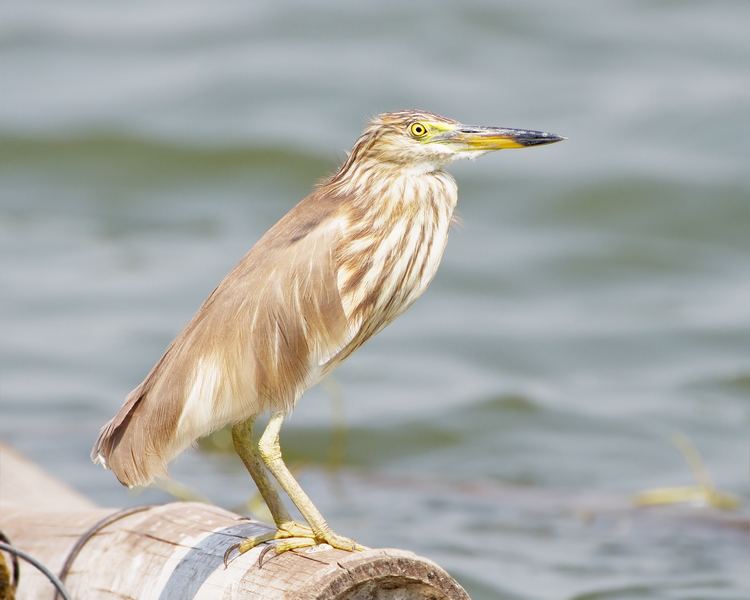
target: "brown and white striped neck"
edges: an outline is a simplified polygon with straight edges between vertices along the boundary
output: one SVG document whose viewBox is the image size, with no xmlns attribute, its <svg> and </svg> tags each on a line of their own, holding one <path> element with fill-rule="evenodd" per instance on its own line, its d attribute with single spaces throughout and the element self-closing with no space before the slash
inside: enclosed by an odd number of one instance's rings
<svg viewBox="0 0 750 600">
<path fill-rule="evenodd" d="M 441 170 L 422 172 L 406 169 L 391 169 L 381 164 L 371 168 L 361 164 L 335 183 L 346 199 L 343 211 L 344 234 L 336 250 L 337 280 L 343 308 L 350 325 L 352 340 L 332 362 L 338 363 L 366 340 L 384 327 L 410 306 L 426 289 L 436 272 L 444 251 L 457 199 L 457 189 L 453 177 Z"/>
</svg>

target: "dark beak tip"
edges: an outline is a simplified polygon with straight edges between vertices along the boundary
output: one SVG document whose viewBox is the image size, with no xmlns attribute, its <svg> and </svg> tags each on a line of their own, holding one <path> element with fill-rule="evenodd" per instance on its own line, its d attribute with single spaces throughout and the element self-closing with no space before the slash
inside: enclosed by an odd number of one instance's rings
<svg viewBox="0 0 750 600">
<path fill-rule="evenodd" d="M 569 138 L 555 134 L 548 134 L 543 138 L 542 139 L 546 141 L 548 140 L 550 144 L 551 143 L 567 140 Z"/>
<path fill-rule="evenodd" d="M 536 135 L 532 137 L 523 137 L 523 136 L 516 138 L 516 141 L 525 146 L 545 145 L 567 140 L 566 137 L 553 134 L 546 134 L 542 135 Z"/>
</svg>

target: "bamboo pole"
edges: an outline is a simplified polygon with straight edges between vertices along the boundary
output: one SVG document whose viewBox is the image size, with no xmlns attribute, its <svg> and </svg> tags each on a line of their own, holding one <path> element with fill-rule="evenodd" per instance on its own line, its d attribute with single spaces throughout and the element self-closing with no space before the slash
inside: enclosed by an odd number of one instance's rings
<svg viewBox="0 0 750 600">
<path fill-rule="evenodd" d="M 269 531 L 269 526 L 204 503 L 182 502 L 120 511 L 97 507 L 13 452 L 0 445 L 0 527 L 16 546 L 32 555 L 61 576 L 75 600 L 122 598 L 141 600 L 215 599 L 296 600 L 469 600 L 464 590 L 439 566 L 408 551 L 393 549 L 370 549 L 353 554 L 322 546 L 278 555 L 269 552 L 261 568 L 257 565 L 262 546 L 233 559 L 225 569 L 223 561 L 224 550 L 246 537 Z M 17 598 L 51 600 L 55 593 L 46 579 L 30 568 L 23 567 Z"/>
</svg>

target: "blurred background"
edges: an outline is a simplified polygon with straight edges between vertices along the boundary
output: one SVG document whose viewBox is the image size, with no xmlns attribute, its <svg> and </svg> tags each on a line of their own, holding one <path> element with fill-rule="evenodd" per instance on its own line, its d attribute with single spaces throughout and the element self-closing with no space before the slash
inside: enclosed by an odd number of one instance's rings
<svg viewBox="0 0 750 600">
<path fill-rule="evenodd" d="M 470 123 L 542 129 L 570 137 L 565 144 L 495 155 L 455 166 L 462 223 L 452 234 L 441 270 L 427 294 L 410 311 L 358 352 L 327 382 L 305 395 L 283 433 L 282 443 L 303 484 L 336 530 L 369 545 L 405 547 L 434 559 L 456 576 L 475 599 L 747 599 L 750 588 L 748 537 L 750 396 L 750 191 L 747 142 L 750 135 L 750 5 L 745 1 L 478 2 L 257 2 L 106 3 L 72 1 L 0 4 L 0 437 L 104 506 L 169 501 L 160 489 L 131 494 L 87 458 L 97 432 L 217 283 L 264 231 L 339 163 L 369 117 L 385 110 L 420 107 Z M 254 488 L 221 434 L 172 464 L 173 478 L 222 506 L 243 510 Z M 731 514 L 707 508 L 632 509 L 632 495 L 655 486 L 693 485 L 695 477 L 671 439 L 680 431 L 699 449 L 717 487 L 737 495 L 746 506 Z"/>
</svg>

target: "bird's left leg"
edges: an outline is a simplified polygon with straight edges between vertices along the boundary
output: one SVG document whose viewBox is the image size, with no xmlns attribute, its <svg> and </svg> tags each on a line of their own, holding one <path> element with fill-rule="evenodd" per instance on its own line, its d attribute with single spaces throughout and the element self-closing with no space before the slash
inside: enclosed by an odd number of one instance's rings
<svg viewBox="0 0 750 600">
<path fill-rule="evenodd" d="M 312 530 L 307 526 L 294 521 L 287 510 L 277 490 L 269 478 L 265 465 L 260 457 L 252 435 L 255 416 L 232 427 L 232 439 L 234 448 L 254 481 L 274 520 L 276 527 L 276 531 L 245 539 L 241 543 L 231 546 L 225 554 L 225 562 L 235 549 L 241 554 L 262 543 L 272 540 L 312 536 Z"/>
<path fill-rule="evenodd" d="M 326 521 L 299 484 L 294 478 L 282 459 L 279 439 L 280 431 L 284 417 L 284 413 L 278 412 L 272 415 L 266 428 L 259 441 L 259 450 L 261 458 L 308 523 L 313 531 L 311 536 L 299 536 L 295 539 L 284 540 L 275 547 L 277 553 L 321 543 L 326 543 L 335 548 L 348 551 L 360 550 L 365 549 L 352 540 L 334 533 L 330 528 Z"/>
</svg>

